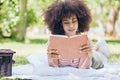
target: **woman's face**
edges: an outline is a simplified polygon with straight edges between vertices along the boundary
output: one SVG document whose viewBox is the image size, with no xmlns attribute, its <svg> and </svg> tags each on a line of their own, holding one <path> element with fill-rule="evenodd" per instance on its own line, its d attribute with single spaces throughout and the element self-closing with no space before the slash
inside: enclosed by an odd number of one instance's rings
<svg viewBox="0 0 120 80">
<path fill-rule="evenodd" d="M 76 15 L 73 14 L 69 17 L 63 18 L 62 22 L 63 28 L 65 32 L 65 35 L 70 36 L 76 35 L 76 32 L 78 28 L 78 21 Z"/>
</svg>

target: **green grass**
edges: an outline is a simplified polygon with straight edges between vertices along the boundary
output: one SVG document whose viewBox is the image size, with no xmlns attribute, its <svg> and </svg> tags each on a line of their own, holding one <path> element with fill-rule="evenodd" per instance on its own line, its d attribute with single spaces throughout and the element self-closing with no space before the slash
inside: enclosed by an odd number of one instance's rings
<svg viewBox="0 0 120 80">
<path fill-rule="evenodd" d="M 29 63 L 26 58 L 28 56 L 32 54 L 40 52 L 39 53 L 45 52 L 46 50 L 47 44 L 46 46 L 47 40 L 48 39 L 32 39 L 31 38 L 30 43 L 26 44 L 23 42 L 18 42 L 14 40 L 6 39 L 4 40 L 0 40 L 0 46 L 1 50 L 3 47 L 4 49 L 8 48 L 13 50 L 16 51 L 16 52 L 13 57 L 13 58 L 15 61 L 16 62 L 12 65 L 15 66 L 29 64 Z M 108 58 L 108 62 L 115 62 L 120 61 L 120 40 L 107 40 L 108 48 L 109 46 L 111 54 Z M 13 79 L 12 77 L 12 79 L 8 78 L 0 77 L 0 80 L 30 80 L 28 79 L 23 79 L 17 78 Z M 93 40 L 94 43 L 96 43 L 96 40 Z"/>
<path fill-rule="evenodd" d="M 120 61 L 120 40 L 116 39 L 118 40 L 106 40 L 106 41 L 111 53 L 109 57 L 108 58 L 108 62 L 116 62 Z M 96 43 L 96 40 L 93 40 L 93 43 Z"/>
<path fill-rule="evenodd" d="M 47 43 L 47 39 L 45 38 L 41 39 L 30 39 L 30 43 L 35 44 L 43 44 Z"/>
<path fill-rule="evenodd" d="M 12 58 L 15 60 L 15 64 L 13 64 L 13 66 L 24 65 L 29 63 L 26 58 L 27 57 L 23 56 L 18 55 L 20 56 L 17 55 Z"/>
<path fill-rule="evenodd" d="M 120 40 L 106 40 L 108 44 L 116 44 L 120 45 Z"/>
<path fill-rule="evenodd" d="M 118 54 L 111 54 L 108 58 L 108 62 L 116 62 L 120 60 L 120 53 Z"/>
<path fill-rule="evenodd" d="M 28 56 L 31 54 L 37 53 L 41 53 L 46 51 L 46 47 L 47 39 L 43 38 L 45 39 L 32 39 L 30 42 L 32 43 L 26 44 L 23 42 L 17 42 L 14 40 L 10 40 L 8 39 L 4 40 L 0 40 L 0 47 L 5 49 L 6 48 L 12 49 L 12 50 L 16 51 L 16 52 L 13 57 L 14 61 L 15 59 L 15 64 L 12 65 L 15 66 L 27 64 L 29 63 L 26 58 Z M 108 58 L 108 61 L 111 62 L 115 62 L 120 61 L 120 40 L 107 40 L 108 45 L 110 49 L 111 54 Z M 95 43 L 96 41 L 97 40 L 92 41 Z"/>
<path fill-rule="evenodd" d="M 0 77 L 0 80 L 31 80 L 33 79 L 28 79 L 24 78 L 26 79 L 16 78 L 10 78 L 4 77 Z"/>
<path fill-rule="evenodd" d="M 47 38 L 41 38 L 39 39 L 29 39 L 31 45 L 32 44 L 45 44 L 47 42 Z M 14 40 L 16 39 L 11 39 L 8 38 L 4 39 L 0 39 L 0 44 L 3 44 L 7 42 L 10 43 L 15 43 L 13 42 L 22 43 L 24 44 L 26 42 L 21 42 Z"/>
</svg>

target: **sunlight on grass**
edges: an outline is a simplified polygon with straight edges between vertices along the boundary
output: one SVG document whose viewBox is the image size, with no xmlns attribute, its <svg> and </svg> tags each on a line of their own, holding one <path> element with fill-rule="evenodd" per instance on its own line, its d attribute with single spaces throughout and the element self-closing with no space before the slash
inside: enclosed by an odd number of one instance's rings
<svg viewBox="0 0 120 80">
<path fill-rule="evenodd" d="M 31 43 L 26 44 L 23 42 L 17 42 L 13 40 L 6 39 L 5 41 L 0 40 L 0 48 L 3 49 L 11 49 L 16 52 L 13 57 L 14 61 L 15 59 L 15 64 L 12 65 L 14 66 L 27 64 L 29 63 L 26 58 L 28 56 L 32 54 L 39 53 L 46 53 L 47 43 L 47 39 L 33 39 L 30 41 Z M 118 40 L 107 40 L 108 48 L 109 46 L 111 54 L 108 58 L 108 61 L 111 62 L 115 62 L 120 61 L 120 41 Z M 96 43 L 95 39 L 93 42 Z"/>
<path fill-rule="evenodd" d="M 26 56 L 19 56 L 15 55 L 14 57 L 13 55 L 13 60 L 15 60 L 15 63 L 12 65 L 15 66 L 27 64 L 29 63 L 26 58 Z"/>
<path fill-rule="evenodd" d="M 4 77 L 0 77 L 0 80 L 32 80 L 30 79 L 25 79 L 27 78 L 23 79 L 19 78 L 14 78 Z"/>
<path fill-rule="evenodd" d="M 120 61 L 120 54 L 111 54 L 108 58 L 108 62 L 116 62 Z"/>
<path fill-rule="evenodd" d="M 108 44 L 108 46 L 110 50 L 111 54 L 120 54 L 120 44 Z"/>
</svg>

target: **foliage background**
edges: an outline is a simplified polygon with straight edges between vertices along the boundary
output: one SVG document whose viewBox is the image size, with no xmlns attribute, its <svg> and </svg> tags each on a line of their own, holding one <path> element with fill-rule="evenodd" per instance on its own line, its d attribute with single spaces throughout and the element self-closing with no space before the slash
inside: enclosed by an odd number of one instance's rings
<svg viewBox="0 0 120 80">
<path fill-rule="evenodd" d="M 44 23 L 44 13 L 48 6 L 54 2 L 56 0 L 0 0 L 0 48 L 4 48 L 4 49 L 8 48 L 16 51 L 14 58 L 16 62 L 15 65 L 19 65 L 28 63 L 26 59 L 26 56 L 36 53 L 45 53 L 46 51 L 46 45 L 47 39 L 50 33 L 47 31 L 46 26 Z M 92 13 L 92 17 L 93 19 L 91 24 L 91 28 L 95 28 L 98 30 L 102 24 L 103 31 L 104 29 L 106 30 L 102 32 L 106 33 L 104 35 L 100 36 L 106 39 L 112 54 L 111 55 L 109 58 L 109 61 L 112 62 L 118 61 L 120 58 L 120 31 L 117 32 L 117 30 L 120 30 L 120 6 L 120 0 L 84 0 L 85 2 L 89 7 Z M 95 40 L 99 36 L 95 33 L 93 36 Z M 113 13 L 118 13 L 116 14 L 111 14 L 111 9 L 114 10 Z M 113 21 L 111 25 L 110 23 L 111 19 Z M 112 15 L 112 19 L 108 16 Z M 107 24 L 109 24 L 112 26 L 107 26 Z M 107 30 L 108 28 L 108 32 L 107 34 Z M 98 34 L 99 31 L 97 31 Z"/>
</svg>

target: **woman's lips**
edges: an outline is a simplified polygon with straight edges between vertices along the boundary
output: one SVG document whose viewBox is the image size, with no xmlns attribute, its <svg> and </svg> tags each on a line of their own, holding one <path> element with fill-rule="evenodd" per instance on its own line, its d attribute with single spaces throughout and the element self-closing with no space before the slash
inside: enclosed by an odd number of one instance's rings
<svg viewBox="0 0 120 80">
<path fill-rule="evenodd" d="M 69 29 L 68 31 L 72 32 L 76 30 L 74 29 Z"/>
</svg>

